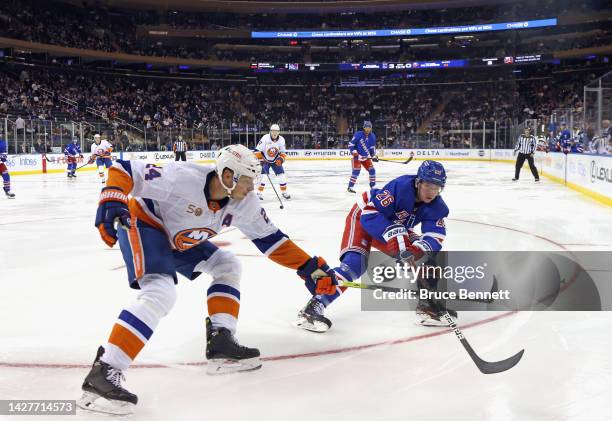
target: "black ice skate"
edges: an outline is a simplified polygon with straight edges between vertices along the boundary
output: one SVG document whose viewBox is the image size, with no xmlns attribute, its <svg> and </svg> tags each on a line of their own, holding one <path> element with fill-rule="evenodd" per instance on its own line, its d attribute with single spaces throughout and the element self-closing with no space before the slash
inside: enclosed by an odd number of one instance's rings
<svg viewBox="0 0 612 421">
<path fill-rule="evenodd" d="M 312 297 L 303 309 L 299 313 L 295 323 L 296 326 L 301 328 L 307 330 L 319 333 L 323 333 L 330 329 L 332 325 L 332 322 L 324 316 L 325 305 L 315 298 L 317 297 Z"/>
<path fill-rule="evenodd" d="M 260 353 L 258 349 L 245 347 L 240 345 L 229 330 L 225 328 L 214 329 L 210 318 L 206 318 L 206 332 L 207 336 L 206 355 L 208 362 L 207 374 L 214 375 L 225 374 L 242 371 L 249 371 L 259 369 L 262 365 L 260 359 Z"/>
<path fill-rule="evenodd" d="M 82 386 L 83 394 L 81 398 L 77 401 L 77 405 L 82 409 L 109 414 L 118 415 L 127 415 L 132 414 L 138 401 L 137 396 L 124 389 L 121 385 L 121 382 L 124 378 L 122 371 L 114 368 L 100 359 L 104 353 L 104 347 L 99 347 L 97 354 L 91 369 Z"/>
<path fill-rule="evenodd" d="M 6 197 L 9 199 L 13 199 L 15 198 L 15 194 L 9 191 L 5 191 Z"/>
<path fill-rule="evenodd" d="M 356 192 L 353 188 L 349 187 L 348 187 L 347 190 L 347 192 L 355 194 L 353 193 L 357 193 Z"/>
<path fill-rule="evenodd" d="M 287 200 L 291 199 L 291 197 L 288 193 L 284 192 L 282 193 L 282 197 L 286 199 Z"/>
<path fill-rule="evenodd" d="M 457 317 L 457 312 L 451 309 L 447 309 L 439 302 L 434 303 L 430 300 L 419 300 L 416 310 L 416 313 L 418 317 L 416 324 L 420 326 L 445 327 L 449 324 L 442 318 L 447 310 L 449 314 L 455 320 Z"/>
</svg>

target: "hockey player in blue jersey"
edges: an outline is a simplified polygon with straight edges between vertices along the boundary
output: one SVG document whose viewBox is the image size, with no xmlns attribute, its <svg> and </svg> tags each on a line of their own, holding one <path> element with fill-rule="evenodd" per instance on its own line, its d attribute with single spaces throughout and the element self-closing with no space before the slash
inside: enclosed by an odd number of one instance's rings
<svg viewBox="0 0 612 421">
<path fill-rule="evenodd" d="M 73 136 L 73 141 L 66 146 L 63 152 L 66 158 L 67 166 L 67 177 L 72 178 L 72 177 L 77 178 L 75 173 L 76 169 L 77 157 L 83 158 L 80 146 L 78 143 L 78 138 Z"/>
<path fill-rule="evenodd" d="M 561 123 L 561 129 L 559 133 L 556 137 L 557 146 L 557 150 L 566 154 L 571 151 L 572 143 L 572 134 L 565 123 Z"/>
<path fill-rule="evenodd" d="M 357 131 L 349 143 L 349 150 L 352 155 L 352 173 L 349 182 L 347 191 L 351 193 L 356 193 L 354 187 L 360 172 L 362 165 L 369 173 L 370 188 L 374 188 L 376 181 L 376 176 L 375 169 L 372 162 L 378 162 L 378 158 L 376 154 L 376 136 L 372 131 L 372 124 L 369 120 L 364 122 L 362 131 Z"/>
<path fill-rule="evenodd" d="M 317 332 L 326 332 L 331 326 L 331 321 L 324 316 L 324 309 L 340 296 L 345 287 L 335 288 L 339 281 L 357 281 L 366 271 L 369 253 L 373 247 L 403 263 L 417 264 L 425 261 L 441 250 L 446 233 L 445 220 L 450 212 L 440 194 L 446 182 L 445 168 L 439 162 L 428 160 L 422 163 L 416 175 L 403 175 L 391 181 L 383 187 L 365 192 L 347 215 L 340 253 L 340 266 L 333 268 L 336 278 L 318 279 L 317 292 L 328 286 L 327 295 L 316 295 L 314 282 L 310 282 L 310 289 L 313 296 L 298 316 L 296 323 L 298 327 Z M 444 322 L 440 318 L 442 308 L 434 308 L 433 303 L 422 302 L 417 309 L 417 314 L 423 318 L 419 324 L 433 326 L 444 326 Z M 417 234 L 413 229 L 421 224 L 421 235 Z"/>
<path fill-rule="evenodd" d="M 6 141 L 0 138 L 0 174 L 3 180 L 3 189 L 7 198 L 11 199 L 15 198 L 15 194 L 11 192 L 10 183 L 10 177 L 7 166 L 7 162 L 8 158 L 7 154 L 8 150 Z"/>
</svg>

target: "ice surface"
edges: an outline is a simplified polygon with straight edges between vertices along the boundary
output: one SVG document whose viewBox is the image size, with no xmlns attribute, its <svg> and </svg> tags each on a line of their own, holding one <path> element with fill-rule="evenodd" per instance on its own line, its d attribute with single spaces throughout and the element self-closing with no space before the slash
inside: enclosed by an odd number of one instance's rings
<svg viewBox="0 0 612 421">
<path fill-rule="evenodd" d="M 460 315 L 460 326 L 483 359 L 500 360 L 525 347 L 525 356 L 518 366 L 505 373 L 487 376 L 479 373 L 454 336 L 444 329 L 416 327 L 414 314 L 402 312 L 361 312 L 358 292 L 350 291 L 327 310 L 335 326 L 324 335 L 299 330 L 290 325 L 309 297 L 299 278 L 291 271 L 269 262 L 239 231 L 229 229 L 214 240 L 238 255 L 244 266 L 238 338 L 245 345 L 259 347 L 266 360 L 261 371 L 218 377 L 205 376 L 204 341 L 205 294 L 210 278 L 202 276 L 193 282 L 180 279 L 176 307 L 162 322 L 132 368 L 128 370 L 126 387 L 140 397 L 134 420 L 194 419 L 265 420 L 406 420 L 410 419 L 485 420 L 612 419 L 610 392 L 612 385 L 612 317 L 607 313 L 473 313 Z M 118 313 L 135 295 L 128 287 L 120 250 L 106 248 L 93 225 L 100 183 L 96 172 L 79 172 L 79 179 L 69 181 L 64 174 L 12 177 L 16 200 L 0 199 L 0 399 L 77 399 L 80 395 L 80 386 L 99 345 L 105 342 Z M 451 250 L 612 250 L 612 210 L 546 179 L 537 185 L 526 173 L 518 183 L 512 183 L 513 166 L 500 163 L 447 161 L 448 183 L 442 194 L 450 209 L 445 248 Z M 290 162 L 286 164 L 291 199 L 281 211 L 268 184 L 264 204 L 272 221 L 309 253 L 323 256 L 335 265 L 345 217 L 356 198 L 345 192 L 351 167 L 347 161 Z M 377 166 L 379 185 L 399 175 L 416 171 L 417 161 L 404 166 L 380 162 Z M 357 189 L 366 190 L 368 174 L 363 170 Z M 602 262 L 601 276 L 610 278 L 610 262 Z M 78 412 L 77 419 L 100 419 L 100 415 Z"/>
</svg>

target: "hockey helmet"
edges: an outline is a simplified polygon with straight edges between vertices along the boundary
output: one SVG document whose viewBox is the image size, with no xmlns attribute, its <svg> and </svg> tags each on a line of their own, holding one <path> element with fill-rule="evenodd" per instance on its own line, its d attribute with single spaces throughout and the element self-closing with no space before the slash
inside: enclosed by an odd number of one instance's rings
<svg viewBox="0 0 612 421">
<path fill-rule="evenodd" d="M 245 146 L 239 144 L 237 145 L 229 145 L 219 150 L 215 164 L 217 174 L 222 185 L 230 195 L 233 190 L 240 177 L 243 176 L 254 178 L 260 174 L 261 170 L 261 165 L 253 152 Z M 222 178 L 223 170 L 227 168 L 233 171 L 233 185 L 229 187 L 225 185 Z"/>
<path fill-rule="evenodd" d="M 372 124 L 371 121 L 364 121 L 363 126 L 363 128 L 370 128 L 370 129 L 372 128 Z"/>
<path fill-rule="evenodd" d="M 446 180 L 446 175 L 445 170 L 442 164 L 436 161 L 431 160 L 427 160 L 422 163 L 418 169 L 417 174 L 417 181 L 423 181 L 435 184 L 444 187 Z"/>
<path fill-rule="evenodd" d="M 280 133 L 280 128 L 278 124 L 272 124 L 270 128 L 270 135 L 272 139 L 277 139 Z"/>
</svg>

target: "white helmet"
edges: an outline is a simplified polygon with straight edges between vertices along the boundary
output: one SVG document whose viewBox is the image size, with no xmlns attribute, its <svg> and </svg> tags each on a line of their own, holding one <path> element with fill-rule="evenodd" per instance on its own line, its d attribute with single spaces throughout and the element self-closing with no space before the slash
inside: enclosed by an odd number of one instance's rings
<svg viewBox="0 0 612 421">
<path fill-rule="evenodd" d="M 274 139 L 278 138 L 278 137 L 280 133 L 280 128 L 278 124 L 272 124 L 270 128 L 270 136 Z"/>
<path fill-rule="evenodd" d="M 94 141 L 100 141 L 101 137 L 100 135 L 96 133 L 95 135 L 94 133 L 93 139 L 94 137 Z"/>
<path fill-rule="evenodd" d="M 229 145 L 219 150 L 215 165 L 217 174 L 222 185 L 230 195 L 239 179 L 242 176 L 253 178 L 257 177 L 261 171 L 261 165 L 253 152 L 245 146 L 239 144 L 237 145 Z M 223 183 L 222 175 L 225 167 L 233 171 L 233 184 L 230 188 Z"/>
</svg>

